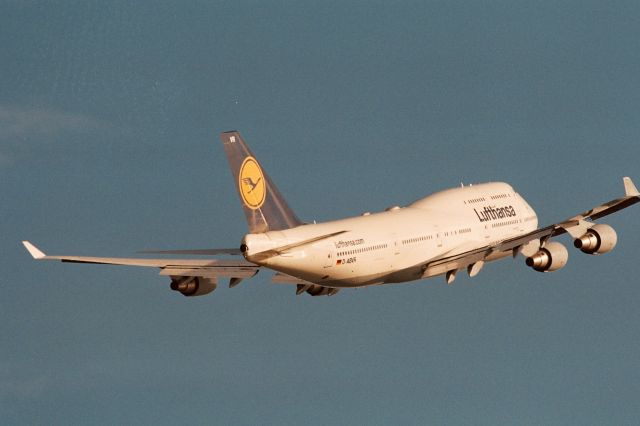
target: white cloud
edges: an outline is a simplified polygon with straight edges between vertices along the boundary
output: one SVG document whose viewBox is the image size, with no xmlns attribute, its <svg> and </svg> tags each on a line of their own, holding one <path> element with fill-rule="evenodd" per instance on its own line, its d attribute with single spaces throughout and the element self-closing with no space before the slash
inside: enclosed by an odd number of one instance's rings
<svg viewBox="0 0 640 426">
<path fill-rule="evenodd" d="M 8 105 L 0 105 L 0 141 L 8 141 L 14 139 L 25 139 L 38 136 L 46 135 L 50 136 L 68 132 L 80 132 L 103 127 L 104 123 L 99 120 L 83 114 L 67 112 L 44 108 L 32 107 L 20 107 Z"/>
<path fill-rule="evenodd" d="M 30 149 L 41 144 L 47 143 L 59 135 L 68 135 L 93 131 L 97 129 L 109 129 L 107 123 L 87 115 L 79 113 L 75 113 L 40 107 L 28 107 L 0 104 L 0 170 L 14 164 L 16 159 L 23 157 Z"/>
</svg>

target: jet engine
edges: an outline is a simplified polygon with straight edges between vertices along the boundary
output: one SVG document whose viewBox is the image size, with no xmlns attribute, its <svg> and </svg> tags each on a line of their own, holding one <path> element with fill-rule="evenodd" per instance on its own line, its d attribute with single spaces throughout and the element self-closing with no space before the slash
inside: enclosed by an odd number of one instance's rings
<svg viewBox="0 0 640 426">
<path fill-rule="evenodd" d="M 202 277 L 180 276 L 173 277 L 170 286 L 172 290 L 180 292 L 184 296 L 188 297 L 205 295 L 214 291 L 217 287 L 216 279 Z"/>
<path fill-rule="evenodd" d="M 591 228 L 582 236 L 574 240 L 574 246 L 585 253 L 594 255 L 607 253 L 615 248 L 617 241 L 617 235 L 615 231 L 611 226 L 604 224 L 597 224 Z"/>
<path fill-rule="evenodd" d="M 304 291 L 313 296 L 330 296 L 334 295 L 338 293 L 339 289 L 335 288 L 319 286 L 320 285 L 313 285 L 297 284 L 297 293 L 299 294 Z"/>
<path fill-rule="evenodd" d="M 540 272 L 550 272 L 558 270 L 564 267 L 568 260 L 568 252 L 565 246 L 557 242 L 549 242 L 537 252 L 526 259 L 526 265 Z"/>
</svg>

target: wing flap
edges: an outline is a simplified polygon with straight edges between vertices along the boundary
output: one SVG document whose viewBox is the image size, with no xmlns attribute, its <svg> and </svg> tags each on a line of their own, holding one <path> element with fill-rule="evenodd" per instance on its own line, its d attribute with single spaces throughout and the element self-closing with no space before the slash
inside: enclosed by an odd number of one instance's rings
<svg viewBox="0 0 640 426">
<path fill-rule="evenodd" d="M 253 277 L 259 270 L 259 266 L 249 267 L 182 267 L 172 266 L 161 269 L 160 275 L 167 276 L 196 276 L 210 278 L 215 278 L 219 277 L 245 279 Z"/>
<path fill-rule="evenodd" d="M 286 284 L 293 285 L 300 284 L 312 286 L 317 284 L 289 275 L 279 272 L 275 273 L 272 278 L 272 283 L 281 284 Z"/>
<path fill-rule="evenodd" d="M 459 254 L 460 255 L 453 256 L 428 263 L 424 271 L 422 278 L 430 277 L 446 273 L 447 271 L 462 269 L 477 262 L 485 260 L 489 255 L 492 252 L 490 247 L 483 247 L 483 248 Z"/>
</svg>

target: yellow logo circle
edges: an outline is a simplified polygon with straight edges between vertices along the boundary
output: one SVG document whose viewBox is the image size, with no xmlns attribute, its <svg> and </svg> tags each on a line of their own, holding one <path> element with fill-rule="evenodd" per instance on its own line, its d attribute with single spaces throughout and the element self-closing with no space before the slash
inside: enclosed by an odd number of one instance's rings
<svg viewBox="0 0 640 426">
<path fill-rule="evenodd" d="M 245 205 L 251 209 L 259 209 L 263 204 L 266 197 L 266 183 L 261 169 L 257 161 L 252 157 L 247 157 L 241 165 L 238 179 L 239 191 Z"/>
</svg>

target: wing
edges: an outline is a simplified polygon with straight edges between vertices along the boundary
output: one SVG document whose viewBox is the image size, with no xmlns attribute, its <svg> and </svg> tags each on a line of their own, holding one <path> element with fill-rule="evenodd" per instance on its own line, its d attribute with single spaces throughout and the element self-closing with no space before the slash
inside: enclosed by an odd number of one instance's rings
<svg viewBox="0 0 640 426">
<path fill-rule="evenodd" d="M 472 276 L 479 271 L 484 261 L 494 257 L 502 256 L 510 251 L 515 257 L 519 252 L 529 256 L 539 250 L 540 246 L 550 238 L 567 233 L 576 238 L 582 235 L 593 225 L 592 221 L 596 220 L 640 202 L 640 193 L 630 178 L 626 176 L 623 180 L 625 191 L 625 196 L 605 203 L 558 223 L 534 230 L 534 231 L 489 245 L 469 250 L 461 247 L 442 256 L 431 260 L 425 264 L 423 277 L 429 277 L 468 267 Z M 473 265 L 478 265 L 474 270 Z"/>
<path fill-rule="evenodd" d="M 260 266 L 245 260 L 195 259 L 165 259 L 119 258 L 75 256 L 53 256 L 47 255 L 27 240 L 22 243 L 35 260 L 59 260 L 63 262 L 118 265 L 152 267 L 160 268 L 160 275 L 171 276 L 171 289 L 181 292 L 184 296 L 194 296 L 207 294 L 216 289 L 220 278 L 229 278 L 229 287 L 235 287 L 244 279 L 253 277 L 260 270 Z M 289 250 L 347 232 L 340 231 L 254 254 L 256 259 L 266 259 L 280 254 Z M 200 250 L 146 251 L 148 253 L 209 255 L 214 254 L 241 254 L 241 249 L 202 249 Z M 318 286 L 308 282 L 297 281 L 299 293 L 305 291 L 313 295 L 332 295 L 337 293 L 337 289 Z"/>
<path fill-rule="evenodd" d="M 215 289 L 219 278 L 229 278 L 230 287 L 236 286 L 241 280 L 252 277 L 260 270 L 259 266 L 244 260 L 196 259 L 158 259 L 124 258 L 93 257 L 77 256 L 53 256 L 47 255 L 27 240 L 22 242 L 34 259 L 41 260 L 59 260 L 63 262 L 117 265 L 155 267 L 160 269 L 160 275 L 170 276 L 172 280 L 172 289 L 177 290 L 188 296 L 204 294 L 203 289 L 198 289 L 199 283 L 211 292 Z M 186 294 L 179 288 L 179 284 L 186 286 L 191 284 L 191 291 L 195 286 L 195 294 Z"/>
</svg>

